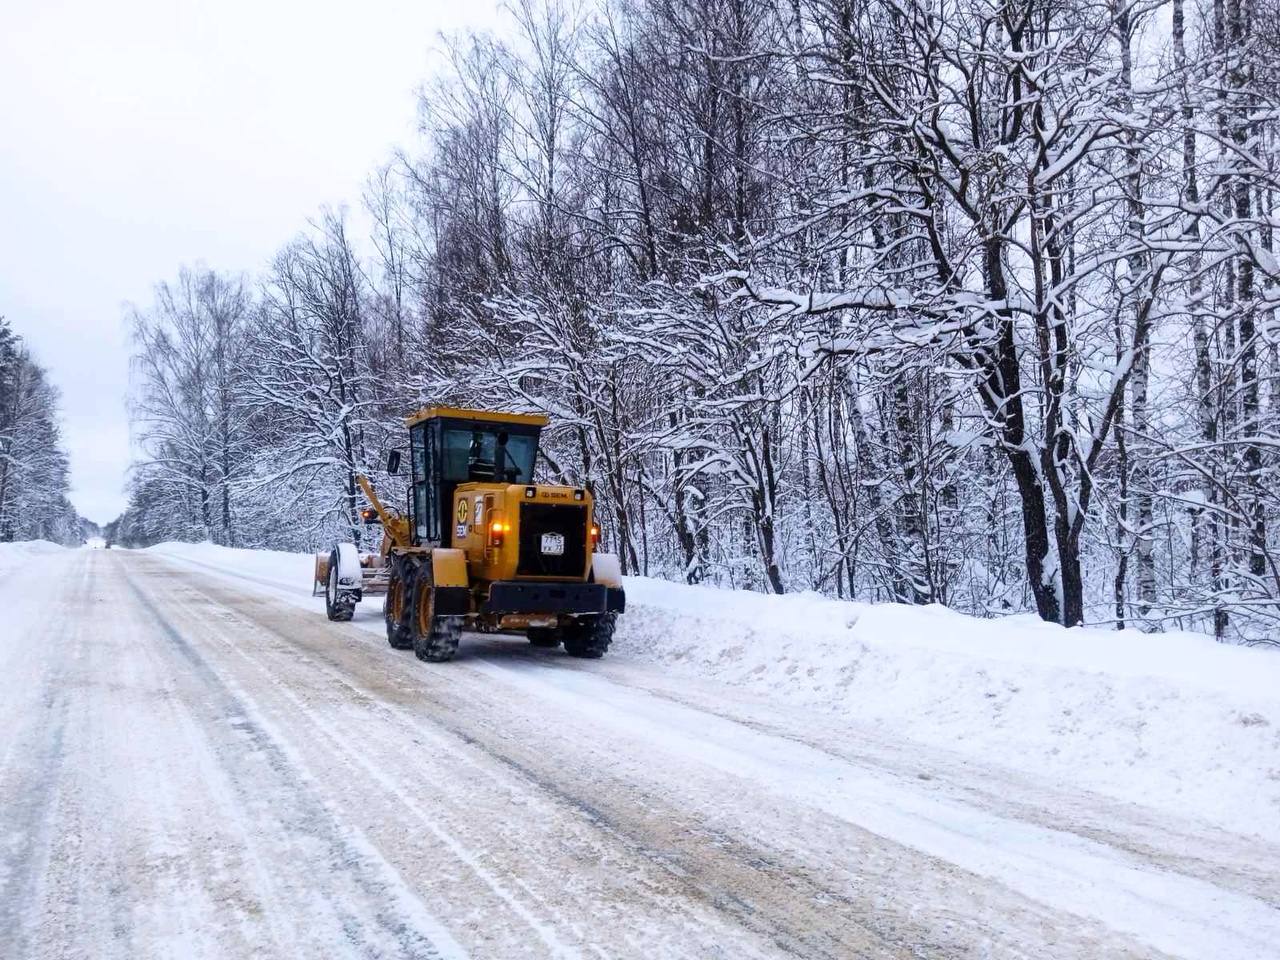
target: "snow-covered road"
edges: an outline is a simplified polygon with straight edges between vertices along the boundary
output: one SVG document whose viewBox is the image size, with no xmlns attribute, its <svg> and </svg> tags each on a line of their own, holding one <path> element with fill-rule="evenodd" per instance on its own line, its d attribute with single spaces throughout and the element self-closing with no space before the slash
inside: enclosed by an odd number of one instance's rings
<svg viewBox="0 0 1280 960">
<path fill-rule="evenodd" d="M 582 663 L 512 638 L 468 637 L 456 662 L 428 667 L 379 639 L 377 604 L 363 604 L 356 624 L 328 624 L 317 603 L 143 552 L 78 550 L 38 555 L 0 581 L 0 957 L 691 957 L 1133 957 L 1260 958 L 1280 956 L 1280 847 L 906 742 L 875 730 L 624 657 Z"/>
</svg>

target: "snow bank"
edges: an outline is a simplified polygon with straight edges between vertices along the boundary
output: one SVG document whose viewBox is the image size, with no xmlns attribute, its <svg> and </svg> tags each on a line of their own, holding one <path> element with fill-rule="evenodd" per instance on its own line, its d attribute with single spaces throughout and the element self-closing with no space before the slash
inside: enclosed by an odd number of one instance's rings
<svg viewBox="0 0 1280 960">
<path fill-rule="evenodd" d="M 251 583 L 293 596 L 301 592 L 309 597 L 314 571 L 314 555 L 277 551 L 237 549 L 221 547 L 208 542 L 196 543 L 169 541 L 146 548 L 143 552 L 156 553 L 223 576 Z"/>
<path fill-rule="evenodd" d="M 35 540 L 33 541 L 7 542 L 0 543 L 0 577 L 4 575 L 14 568 L 27 564 L 34 558 L 62 552 L 67 548 L 45 540 Z"/>
<path fill-rule="evenodd" d="M 618 652 L 837 714 L 919 742 L 960 752 L 979 759 L 1271 838 L 1280 838 L 1280 651 L 1220 645 L 1204 635 L 1062 628 L 1025 615 L 998 620 L 975 619 L 944 608 L 838 602 L 810 594 L 779 597 L 633 578 L 628 581 L 628 613 L 618 630 Z"/>
<path fill-rule="evenodd" d="M 622 658 L 680 674 L 702 677 L 813 710 L 818 724 L 824 714 L 968 757 L 1272 839 L 1280 839 L 1280 651 L 1220 645 L 1198 634 L 1065 629 L 1022 616 L 996 620 L 975 619 L 943 608 L 847 603 L 807 594 L 780 597 L 628 577 L 628 612 L 621 620 L 608 665 Z M 154 552 L 320 610 L 321 600 L 309 600 L 313 560 L 309 555 L 231 550 L 207 544 L 162 544 Z M 381 631 L 375 600 L 358 614 L 357 625 Z"/>
</svg>

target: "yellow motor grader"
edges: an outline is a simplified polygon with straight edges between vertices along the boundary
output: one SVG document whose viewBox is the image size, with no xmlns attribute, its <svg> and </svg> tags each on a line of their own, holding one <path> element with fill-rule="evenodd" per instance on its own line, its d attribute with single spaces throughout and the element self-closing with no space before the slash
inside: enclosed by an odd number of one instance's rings
<svg viewBox="0 0 1280 960">
<path fill-rule="evenodd" d="M 610 645 L 617 615 L 626 609 L 618 557 L 599 551 L 600 529 L 594 520 L 592 496 L 583 488 L 533 483 L 533 470 L 544 416 L 430 406 L 409 417 L 409 492 L 405 513 L 387 508 L 363 475 L 357 480 L 372 505 L 361 513 L 366 522 L 380 522 L 385 533 L 379 555 L 361 555 L 353 544 L 343 542 L 315 559 L 315 591 L 324 590 L 329 620 L 351 620 L 356 603 L 365 595 L 384 593 L 387 638 L 392 648 L 413 649 L 420 660 L 438 662 L 454 657 L 463 628 L 491 632 L 523 632 L 536 647 L 562 646 L 570 656 L 600 658 Z M 389 474 L 400 472 L 401 450 L 391 450 L 386 461 Z"/>
</svg>

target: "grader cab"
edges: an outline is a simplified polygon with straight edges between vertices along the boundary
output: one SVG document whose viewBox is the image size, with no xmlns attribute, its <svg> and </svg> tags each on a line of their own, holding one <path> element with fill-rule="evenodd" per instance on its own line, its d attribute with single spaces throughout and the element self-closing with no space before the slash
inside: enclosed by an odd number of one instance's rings
<svg viewBox="0 0 1280 960">
<path fill-rule="evenodd" d="M 383 506 L 366 477 L 357 478 L 371 505 L 364 513 L 366 521 L 382 523 L 384 534 L 380 555 L 361 555 L 353 544 L 343 543 L 316 558 L 315 587 L 324 589 L 329 620 L 351 620 L 355 604 L 365 595 L 384 593 L 387 639 L 393 648 L 414 650 L 420 660 L 439 662 L 453 658 L 463 629 L 525 633 L 532 644 L 545 647 L 562 646 L 572 656 L 598 658 L 610 645 L 617 615 L 626 608 L 619 563 L 614 555 L 598 551 L 601 531 L 594 518 L 592 495 L 584 488 L 533 483 L 533 472 L 544 416 L 430 406 L 409 418 L 408 503 L 404 513 Z M 399 473 L 403 458 L 399 449 L 388 453 L 387 472 Z"/>
</svg>

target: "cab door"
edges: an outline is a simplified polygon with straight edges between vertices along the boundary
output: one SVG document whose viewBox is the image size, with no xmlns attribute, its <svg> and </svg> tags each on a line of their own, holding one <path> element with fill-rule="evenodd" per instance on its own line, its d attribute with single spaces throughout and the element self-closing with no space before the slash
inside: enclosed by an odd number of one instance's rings
<svg viewBox="0 0 1280 960">
<path fill-rule="evenodd" d="M 412 530 L 412 541 L 415 546 L 440 543 L 440 512 L 437 500 L 439 491 L 437 458 L 435 448 L 435 432 L 431 420 L 415 425 L 410 431 L 412 470 L 410 494 L 410 510 Z"/>
</svg>

